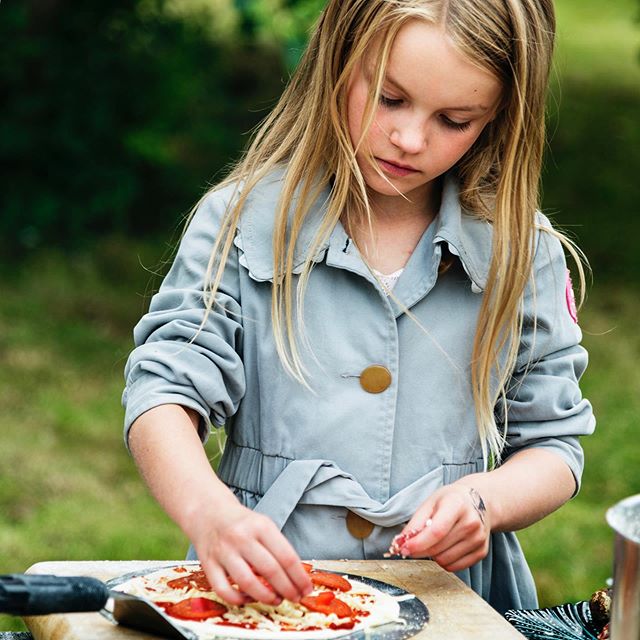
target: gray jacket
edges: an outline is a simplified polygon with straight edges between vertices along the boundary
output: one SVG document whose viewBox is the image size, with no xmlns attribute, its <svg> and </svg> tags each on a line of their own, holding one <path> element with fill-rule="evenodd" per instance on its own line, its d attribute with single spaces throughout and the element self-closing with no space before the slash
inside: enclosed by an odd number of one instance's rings
<svg viewBox="0 0 640 640">
<path fill-rule="evenodd" d="M 492 227 L 461 211 L 455 179 L 446 178 L 440 213 L 423 235 L 390 297 L 371 273 L 340 223 L 315 257 L 303 312 L 308 344 L 303 349 L 310 390 L 288 376 L 277 358 L 271 323 L 272 238 L 273 214 L 280 192 L 280 174 L 274 173 L 250 193 L 218 296 L 219 305 L 202 327 L 204 278 L 212 246 L 233 190 L 228 187 L 209 196 L 199 208 L 182 242 L 172 268 L 134 332 L 136 346 L 126 366 L 126 430 L 139 415 L 157 405 L 177 402 L 201 414 L 203 439 L 211 426 L 225 426 L 228 441 L 217 473 L 244 504 L 273 518 L 303 559 L 380 558 L 392 539 L 431 491 L 484 468 L 470 387 L 470 356 L 478 311 L 486 282 L 491 249 Z M 566 461 L 579 485 L 584 461 L 578 436 L 592 433 L 595 424 L 590 405 L 581 395 L 577 382 L 588 363 L 579 328 L 568 311 L 565 295 L 566 265 L 560 242 L 539 231 L 534 265 L 536 326 L 534 333 L 532 289 L 526 291 L 523 339 L 508 398 L 508 455 L 532 446 L 552 450 Z M 514 533 L 495 533 L 488 558 L 458 575 L 497 609 L 537 606 L 535 586 Z M 327 193 L 320 196 L 303 228 L 296 252 L 295 271 L 299 273 L 324 211 Z M 382 365 L 390 375 L 387 389 L 367 392 L 361 375 L 372 365 Z M 366 539 L 355 538 L 345 527 L 348 510 L 377 525 Z M 452 267 L 438 275 L 443 246 L 456 256 Z"/>
</svg>

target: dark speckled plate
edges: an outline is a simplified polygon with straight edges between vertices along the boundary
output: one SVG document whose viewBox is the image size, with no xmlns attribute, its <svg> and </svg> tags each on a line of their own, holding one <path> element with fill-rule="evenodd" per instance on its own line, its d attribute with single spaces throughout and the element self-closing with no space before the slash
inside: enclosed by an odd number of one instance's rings
<svg viewBox="0 0 640 640">
<path fill-rule="evenodd" d="M 429 621 L 429 612 L 424 603 L 418 598 L 398 587 L 388 583 L 361 576 L 338 572 L 333 572 L 351 579 L 364 583 L 398 599 L 400 607 L 400 621 L 383 625 L 366 630 L 359 630 L 340 636 L 334 640 L 406 640 L 417 634 Z M 165 567 L 155 567 L 146 571 L 127 574 L 113 579 L 106 583 L 109 588 L 113 588 L 138 576 L 157 571 Z M 185 562 L 178 566 L 188 566 L 193 563 Z M 179 565 L 172 564 L 167 567 Z"/>
<path fill-rule="evenodd" d="M 505 618 L 525 636 L 530 640 L 597 640 L 597 636 L 600 631 L 593 622 L 588 601 L 582 601 L 575 604 L 566 604 L 549 608 L 530 610 L 510 610 L 505 613 Z"/>
</svg>

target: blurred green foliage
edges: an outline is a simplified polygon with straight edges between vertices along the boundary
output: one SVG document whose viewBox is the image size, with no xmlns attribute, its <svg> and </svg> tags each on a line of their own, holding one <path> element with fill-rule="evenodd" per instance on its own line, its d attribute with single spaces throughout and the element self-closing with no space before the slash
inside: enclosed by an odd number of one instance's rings
<svg viewBox="0 0 640 640">
<path fill-rule="evenodd" d="M 0 36 L 4 45 L 0 60 L 0 86 L 6 89 L 0 103 L 0 160 L 5 168 L 0 176 L 0 252 L 13 257 L 43 246 L 77 247 L 108 234 L 144 236 L 157 233 L 165 237 L 208 185 L 217 180 L 246 144 L 250 132 L 274 104 L 303 49 L 310 28 L 324 0 L 94 0 L 79 5 L 68 0 L 29 0 L 0 6 Z M 636 280 L 640 272 L 633 239 L 640 234 L 637 204 L 640 200 L 640 156 L 630 150 L 640 148 L 640 69 L 634 20 L 637 0 L 623 0 L 605 5 L 594 0 L 557 0 L 560 33 L 559 74 L 561 78 L 551 97 L 551 140 L 544 179 L 544 210 L 579 240 L 600 278 Z"/>
<path fill-rule="evenodd" d="M 558 19 L 558 50 L 549 106 L 550 140 L 543 177 L 545 210 L 575 238 L 586 253 L 592 265 L 596 284 L 604 280 L 637 287 L 640 280 L 640 256 L 637 250 L 637 239 L 640 235 L 640 182 L 637 177 L 640 173 L 640 70 L 640 33 L 636 0 L 618 0 L 614 3 L 603 3 L 598 0 L 556 0 Z"/>
<path fill-rule="evenodd" d="M 92 234 L 146 232 L 168 228 L 194 201 L 207 182 L 237 154 L 244 143 L 242 137 L 267 111 L 281 92 L 285 73 L 280 51 L 266 39 L 256 43 L 243 36 L 231 16 L 226 22 L 228 33 L 219 33 L 211 26 L 219 23 L 217 14 L 205 15 L 205 8 L 179 12 L 179 3 L 160 0 L 96 0 L 80 4 L 62 0 L 34 0 L 0 7 L 0 38 L 3 44 L 0 73 L 3 95 L 0 111 L 0 159 L 2 163 L 0 237 L 12 252 L 44 245 L 76 246 Z"/>
</svg>

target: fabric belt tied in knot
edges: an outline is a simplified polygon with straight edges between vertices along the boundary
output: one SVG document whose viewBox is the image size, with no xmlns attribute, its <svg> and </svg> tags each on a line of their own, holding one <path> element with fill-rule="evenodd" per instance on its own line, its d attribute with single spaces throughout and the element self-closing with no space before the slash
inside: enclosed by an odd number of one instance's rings
<svg viewBox="0 0 640 640">
<path fill-rule="evenodd" d="M 431 471 L 403 489 L 384 503 L 372 499 L 354 477 L 338 468 L 334 463 L 326 460 L 294 460 L 282 471 L 255 507 L 255 511 L 269 516 L 281 530 L 298 504 L 339 506 L 347 508 L 366 520 L 383 527 L 392 527 L 407 522 L 426 498 L 443 484 L 443 468 L 439 467 Z"/>
</svg>

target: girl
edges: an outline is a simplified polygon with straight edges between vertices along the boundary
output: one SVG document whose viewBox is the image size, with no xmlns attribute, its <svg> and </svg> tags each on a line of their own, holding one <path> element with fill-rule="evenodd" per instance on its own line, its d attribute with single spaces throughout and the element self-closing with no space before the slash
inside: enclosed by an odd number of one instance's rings
<svg viewBox="0 0 640 640">
<path fill-rule="evenodd" d="M 132 453 L 154 495 L 192 541 L 191 558 L 199 557 L 213 589 L 230 602 L 297 600 L 311 589 L 298 558 L 380 558 L 390 548 L 407 558 L 429 557 L 457 574 L 498 610 L 537 606 L 533 581 L 513 531 L 527 526 L 559 507 L 578 490 L 584 457 L 577 437 L 594 431 L 590 404 L 582 398 L 577 383 L 586 365 L 562 248 L 570 245 L 536 209 L 544 132 L 544 101 L 553 46 L 554 18 L 551 0 L 329 0 L 303 58 L 283 96 L 230 176 L 200 200 L 171 270 L 135 331 L 136 346 L 126 367 L 126 437 Z M 228 438 L 216 475 L 201 444 L 212 428 L 224 425 Z M 258 580 L 254 571 L 268 579 L 273 591 Z"/>
</svg>

